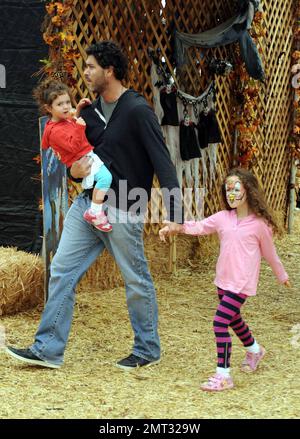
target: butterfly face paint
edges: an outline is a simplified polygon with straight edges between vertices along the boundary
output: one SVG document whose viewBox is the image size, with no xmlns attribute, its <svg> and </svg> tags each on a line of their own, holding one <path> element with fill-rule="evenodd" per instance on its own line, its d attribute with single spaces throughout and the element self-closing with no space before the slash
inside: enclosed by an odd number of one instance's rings
<svg viewBox="0 0 300 439">
<path fill-rule="evenodd" d="M 246 200 L 246 192 L 244 187 L 242 183 L 238 177 L 233 176 L 233 177 L 228 178 L 225 185 L 226 193 L 226 198 L 228 203 L 231 208 L 236 208 L 242 205 Z"/>
</svg>

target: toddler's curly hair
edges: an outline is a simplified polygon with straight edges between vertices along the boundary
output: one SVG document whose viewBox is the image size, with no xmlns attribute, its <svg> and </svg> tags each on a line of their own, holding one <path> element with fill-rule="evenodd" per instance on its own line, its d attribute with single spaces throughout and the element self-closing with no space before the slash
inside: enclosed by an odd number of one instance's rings
<svg viewBox="0 0 300 439">
<path fill-rule="evenodd" d="M 45 105 L 51 106 L 54 100 L 59 96 L 64 94 L 68 94 L 72 98 L 70 90 L 66 84 L 60 81 L 56 80 L 52 78 L 48 78 L 41 82 L 33 91 L 33 96 L 37 103 L 39 107 L 40 112 L 45 115 L 49 113 L 48 112 Z"/>
</svg>

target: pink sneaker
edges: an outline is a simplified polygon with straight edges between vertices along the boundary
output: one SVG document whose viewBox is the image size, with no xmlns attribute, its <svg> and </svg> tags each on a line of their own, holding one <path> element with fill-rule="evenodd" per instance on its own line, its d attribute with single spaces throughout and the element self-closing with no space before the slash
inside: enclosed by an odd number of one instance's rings
<svg viewBox="0 0 300 439">
<path fill-rule="evenodd" d="M 216 374 L 209 378 L 208 377 L 208 381 L 200 386 L 201 390 L 206 391 L 222 391 L 230 389 L 234 387 L 233 381 L 231 377 L 226 377 L 220 374 Z"/>
<path fill-rule="evenodd" d="M 242 371 L 248 373 L 254 372 L 257 368 L 260 362 L 265 355 L 266 354 L 266 350 L 261 346 L 260 345 L 260 350 L 257 354 L 249 352 L 250 351 L 247 352 L 245 358 L 242 363 L 241 368 Z"/>
<path fill-rule="evenodd" d="M 94 214 L 90 208 L 85 211 L 83 216 L 86 221 L 94 226 L 94 227 L 103 232 L 109 232 L 113 229 L 111 225 L 108 221 L 107 217 L 103 211 L 100 212 L 96 214 Z"/>
</svg>

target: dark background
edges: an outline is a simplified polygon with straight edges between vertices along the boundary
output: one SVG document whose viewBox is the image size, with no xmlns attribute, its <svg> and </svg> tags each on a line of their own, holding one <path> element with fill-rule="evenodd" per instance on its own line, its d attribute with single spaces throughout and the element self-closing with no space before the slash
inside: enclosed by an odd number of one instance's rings
<svg viewBox="0 0 300 439">
<path fill-rule="evenodd" d="M 30 252 L 38 253 L 42 245 L 42 215 L 37 208 L 41 197 L 41 183 L 37 178 L 40 173 L 40 166 L 32 159 L 39 153 L 38 110 L 32 96 L 32 91 L 39 78 L 31 76 L 40 69 L 42 65 L 39 60 L 47 57 L 48 49 L 42 39 L 41 27 L 45 14 L 45 3 L 41 1 L 6 1 L 0 0 L 0 64 L 4 65 L 6 70 L 6 88 L 0 88 L 0 246 L 15 246 L 20 249 Z"/>
</svg>

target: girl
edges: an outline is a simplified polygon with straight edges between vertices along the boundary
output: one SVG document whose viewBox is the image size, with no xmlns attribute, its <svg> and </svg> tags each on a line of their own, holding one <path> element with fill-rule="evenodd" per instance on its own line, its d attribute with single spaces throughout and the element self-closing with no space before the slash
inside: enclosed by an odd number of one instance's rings
<svg viewBox="0 0 300 439">
<path fill-rule="evenodd" d="M 87 189 L 93 187 L 94 180 L 96 182 L 91 203 L 91 207 L 84 212 L 84 217 L 86 221 L 90 223 L 103 232 L 109 232 L 113 229 L 103 210 L 103 204 L 104 198 L 112 182 L 112 175 L 97 155 L 93 153 L 93 148 L 89 143 L 85 134 L 85 121 L 79 115 L 80 109 L 89 103 L 89 99 L 82 99 L 79 103 L 76 109 L 76 117 L 71 117 L 75 110 L 72 108 L 69 88 L 64 83 L 51 79 L 47 79 L 38 86 L 34 91 L 34 96 L 40 107 L 42 113 L 50 114 L 50 118 L 46 124 L 42 139 L 42 148 L 45 149 L 52 147 L 59 160 L 68 167 L 84 156 L 88 156 L 93 161 L 90 174 L 82 182 L 83 189 Z"/>
<path fill-rule="evenodd" d="M 217 366 L 216 373 L 211 377 L 200 388 L 205 391 L 222 391 L 234 387 L 230 372 L 231 338 L 229 332 L 229 325 L 246 348 L 246 355 L 241 367 L 243 372 L 255 372 L 266 352 L 264 347 L 258 344 L 241 315 L 240 310 L 248 296 L 255 296 L 259 275 L 261 255 L 267 260 L 280 283 L 290 288 L 288 277 L 278 256 L 272 240 L 272 232 L 279 232 L 278 228 L 267 206 L 255 175 L 244 169 L 237 168 L 230 171 L 222 187 L 223 200 L 227 208 L 201 221 L 188 221 L 181 225 L 172 225 L 172 231 L 168 224 L 159 231 L 160 239 L 164 241 L 166 235 L 181 233 L 193 235 L 207 235 L 217 232 L 220 240 L 220 254 L 217 262 L 215 284 L 217 288 L 219 303 L 214 320 L 214 330 L 217 347 Z"/>
</svg>

